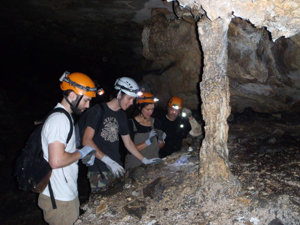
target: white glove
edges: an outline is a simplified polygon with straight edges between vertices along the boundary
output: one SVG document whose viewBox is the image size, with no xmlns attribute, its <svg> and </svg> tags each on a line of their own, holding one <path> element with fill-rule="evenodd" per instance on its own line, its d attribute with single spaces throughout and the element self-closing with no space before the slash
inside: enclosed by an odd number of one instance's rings
<svg viewBox="0 0 300 225">
<path fill-rule="evenodd" d="M 92 151 L 94 150 L 96 152 L 95 148 L 92 147 L 88 145 L 85 146 L 79 150 L 76 150 L 81 154 L 81 158 L 79 159 L 82 159 L 88 154 Z"/>
<path fill-rule="evenodd" d="M 105 163 L 107 167 L 112 173 L 115 176 L 119 178 L 119 177 L 124 175 L 125 173 L 125 171 L 123 167 L 121 166 L 116 162 L 106 155 L 104 155 L 101 160 L 101 161 Z"/>
<path fill-rule="evenodd" d="M 163 162 L 163 160 L 159 158 L 157 158 L 147 159 L 145 156 L 142 161 L 142 163 L 147 164 L 145 165 L 153 164 L 157 164 L 161 162 Z"/>
<path fill-rule="evenodd" d="M 85 164 L 87 166 L 93 166 L 94 165 L 96 150 L 94 155 L 93 153 L 91 156 L 92 157 L 87 157 L 89 154 L 85 157 L 82 159 L 83 164 Z"/>
<path fill-rule="evenodd" d="M 153 137 L 157 136 L 156 135 L 156 131 L 153 129 L 152 129 L 149 135 L 149 137 L 145 142 L 147 146 L 151 145 Z"/>
</svg>

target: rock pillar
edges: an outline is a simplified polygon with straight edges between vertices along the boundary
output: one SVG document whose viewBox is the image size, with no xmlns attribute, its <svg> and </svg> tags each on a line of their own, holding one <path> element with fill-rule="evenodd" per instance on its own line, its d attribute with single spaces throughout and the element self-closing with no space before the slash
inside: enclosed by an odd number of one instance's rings
<svg viewBox="0 0 300 225">
<path fill-rule="evenodd" d="M 224 187 L 224 183 L 228 183 L 235 179 L 231 174 L 229 169 L 227 140 L 228 138 L 228 128 L 227 119 L 230 113 L 230 108 L 229 103 L 230 99 L 229 86 L 229 81 L 226 75 L 227 62 L 228 58 L 227 51 L 227 33 L 230 21 L 230 14 L 227 19 L 221 18 L 212 21 L 204 17 L 198 22 L 198 27 L 199 37 L 204 57 L 204 67 L 202 81 L 200 85 L 202 103 L 202 113 L 205 124 L 205 135 L 200 152 L 200 181 L 202 187 L 208 186 L 210 190 L 218 184 L 220 187 Z"/>
</svg>

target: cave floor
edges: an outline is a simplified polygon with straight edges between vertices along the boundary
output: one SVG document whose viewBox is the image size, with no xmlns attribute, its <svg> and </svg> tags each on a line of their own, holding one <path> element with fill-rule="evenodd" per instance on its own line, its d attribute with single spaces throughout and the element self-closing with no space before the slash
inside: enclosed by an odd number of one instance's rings
<svg viewBox="0 0 300 225">
<path fill-rule="evenodd" d="M 143 168 L 127 175 L 127 179 L 112 187 L 110 192 L 106 190 L 99 194 L 91 196 L 89 203 L 87 203 L 89 192 L 88 183 L 85 176 L 86 170 L 81 166 L 79 177 L 79 191 L 81 203 L 87 202 L 81 206 L 85 211 L 76 224 L 129 224 L 254 224 L 299 224 L 300 204 L 300 128 L 300 118 L 296 115 L 273 114 L 275 115 L 260 114 L 246 111 L 242 114 L 235 114 L 233 120 L 229 122 L 229 138 L 228 143 L 230 167 L 232 174 L 238 177 L 241 182 L 241 191 L 237 199 L 229 199 L 226 204 L 217 199 L 218 207 L 211 205 L 204 209 L 199 207 L 203 204 L 197 183 L 199 167 L 199 139 L 189 137 L 185 143 L 182 151 L 174 154 L 166 159 L 164 165 Z M 42 218 L 42 213 L 36 205 L 37 195 L 33 193 L 20 191 L 16 187 L 16 183 L 12 173 L 12 163 L 8 161 L 3 161 L 0 168 L 1 200 L 0 222 L 5 225 L 20 224 L 46 224 Z"/>
</svg>

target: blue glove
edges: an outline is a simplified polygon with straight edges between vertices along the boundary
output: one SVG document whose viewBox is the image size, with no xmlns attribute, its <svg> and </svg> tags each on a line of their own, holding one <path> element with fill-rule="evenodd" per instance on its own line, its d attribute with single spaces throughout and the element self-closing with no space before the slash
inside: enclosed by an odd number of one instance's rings
<svg viewBox="0 0 300 225">
<path fill-rule="evenodd" d="M 154 137 L 156 136 L 156 131 L 153 129 L 152 129 L 149 135 L 149 137 L 145 142 L 147 146 L 151 145 L 153 138 Z"/>
<path fill-rule="evenodd" d="M 119 178 L 119 177 L 124 175 L 125 173 L 125 171 L 123 167 L 121 166 L 116 162 L 106 155 L 104 155 L 101 160 L 101 161 L 105 163 L 107 167 L 112 173 L 115 176 Z"/>
<path fill-rule="evenodd" d="M 158 139 L 158 143 L 162 143 L 166 138 L 167 134 L 166 136 L 166 133 L 163 132 L 162 134 Z"/>
<path fill-rule="evenodd" d="M 153 164 L 157 164 L 161 162 L 163 162 L 163 160 L 159 158 L 157 158 L 147 159 L 145 156 L 142 161 L 142 163 L 144 163 L 146 165 Z"/>
<path fill-rule="evenodd" d="M 81 154 L 81 158 L 79 159 L 82 159 L 88 154 L 92 151 L 94 150 L 96 152 L 95 148 L 92 147 L 88 145 L 85 146 L 81 149 L 77 151 Z"/>
<path fill-rule="evenodd" d="M 82 160 L 82 163 L 86 165 L 86 166 L 90 166 L 94 165 L 96 150 L 94 150 L 92 151 L 85 156 Z"/>
</svg>

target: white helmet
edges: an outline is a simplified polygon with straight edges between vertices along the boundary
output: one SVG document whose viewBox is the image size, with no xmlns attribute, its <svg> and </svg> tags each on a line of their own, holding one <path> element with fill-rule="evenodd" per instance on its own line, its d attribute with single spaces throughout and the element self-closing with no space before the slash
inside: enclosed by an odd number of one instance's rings
<svg viewBox="0 0 300 225">
<path fill-rule="evenodd" d="M 138 96 L 142 95 L 142 93 L 139 88 L 139 87 L 135 81 L 131 78 L 127 77 L 121 77 L 123 78 L 118 78 L 115 83 L 114 86 L 116 90 L 120 90 L 126 94 L 134 97 L 138 97 Z"/>
</svg>

